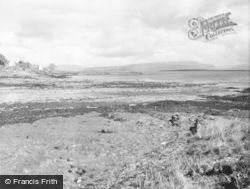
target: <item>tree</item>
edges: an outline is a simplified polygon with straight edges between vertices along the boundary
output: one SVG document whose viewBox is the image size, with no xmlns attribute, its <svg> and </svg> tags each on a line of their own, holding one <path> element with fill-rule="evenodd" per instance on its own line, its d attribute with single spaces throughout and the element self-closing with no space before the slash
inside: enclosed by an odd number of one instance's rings
<svg viewBox="0 0 250 189">
<path fill-rule="evenodd" d="M 9 62 L 5 57 L 4 55 L 0 54 L 0 66 L 5 66 L 3 67 L 8 66 Z"/>
<path fill-rule="evenodd" d="M 50 72 L 54 72 L 54 71 L 56 67 L 56 65 L 52 63 L 50 65 L 49 63 L 48 69 Z"/>
</svg>

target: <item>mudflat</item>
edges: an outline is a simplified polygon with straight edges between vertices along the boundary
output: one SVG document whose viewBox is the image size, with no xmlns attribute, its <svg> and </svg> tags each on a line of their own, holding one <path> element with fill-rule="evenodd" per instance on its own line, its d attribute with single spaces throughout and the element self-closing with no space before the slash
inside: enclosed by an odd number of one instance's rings
<svg viewBox="0 0 250 189">
<path fill-rule="evenodd" d="M 250 144 L 249 111 L 249 88 L 244 85 L 230 85 L 230 83 L 208 82 L 197 83 L 192 82 L 139 80 L 129 80 L 121 78 L 108 78 L 111 80 L 96 80 L 90 77 L 82 79 L 65 78 L 61 79 L 33 78 L 12 78 L 8 81 L 5 77 L 0 80 L 1 96 L 6 92 L 10 98 L 1 98 L 0 109 L 0 174 L 64 174 L 64 187 L 69 189 L 78 188 L 116 189 L 121 188 L 211 188 L 249 188 L 250 160 L 249 148 Z"/>
</svg>

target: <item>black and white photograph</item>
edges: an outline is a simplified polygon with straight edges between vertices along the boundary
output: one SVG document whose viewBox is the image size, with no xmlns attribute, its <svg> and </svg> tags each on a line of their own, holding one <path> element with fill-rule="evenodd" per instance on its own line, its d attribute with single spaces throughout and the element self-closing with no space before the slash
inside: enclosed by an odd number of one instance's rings
<svg viewBox="0 0 250 189">
<path fill-rule="evenodd" d="M 0 0 L 0 189 L 250 189 L 250 0 L 66 0 Z"/>
</svg>

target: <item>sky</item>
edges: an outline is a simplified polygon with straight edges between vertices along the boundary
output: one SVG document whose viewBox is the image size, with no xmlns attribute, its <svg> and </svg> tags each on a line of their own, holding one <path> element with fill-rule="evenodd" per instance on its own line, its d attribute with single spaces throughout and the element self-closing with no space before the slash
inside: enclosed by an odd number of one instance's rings
<svg viewBox="0 0 250 189">
<path fill-rule="evenodd" d="M 65 65 L 79 65 L 83 67 L 108 66 L 116 66 L 130 64 L 177 61 L 195 61 L 207 64 L 211 64 L 217 67 L 232 66 L 249 63 L 249 27 L 250 23 L 249 8 L 249 0 L 178 0 L 172 1 L 168 0 L 0 0 L 0 53 L 6 56 L 10 61 L 15 62 L 21 60 L 45 66 L 51 63 Z M 220 36 L 216 39 L 211 41 L 200 40 L 190 40 L 187 35 L 189 29 L 188 24 L 189 19 L 199 17 L 207 18 L 231 11 L 230 17 L 232 21 L 237 23 L 234 33 L 224 36 Z"/>
</svg>

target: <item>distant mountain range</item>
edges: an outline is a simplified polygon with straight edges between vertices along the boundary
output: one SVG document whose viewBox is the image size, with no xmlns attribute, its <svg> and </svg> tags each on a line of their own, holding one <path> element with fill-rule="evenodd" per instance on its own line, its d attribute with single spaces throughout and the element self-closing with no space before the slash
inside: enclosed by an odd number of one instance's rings
<svg viewBox="0 0 250 189">
<path fill-rule="evenodd" d="M 207 70 L 214 69 L 216 68 L 212 65 L 208 64 L 204 64 L 192 61 L 183 61 L 181 62 L 166 62 L 150 63 L 142 64 L 130 65 L 126 67 L 131 68 L 135 71 L 150 72 L 168 71 L 171 70 Z"/>
<path fill-rule="evenodd" d="M 242 64 L 240 65 L 239 65 L 227 68 L 230 70 L 250 70 L 250 64 Z"/>
<path fill-rule="evenodd" d="M 205 64 L 193 61 L 178 61 L 174 62 L 158 62 L 152 63 L 132 64 L 124 66 L 117 66 L 103 67 L 99 67 L 87 68 L 82 71 L 82 73 L 93 74 L 97 74 L 95 73 L 102 74 L 120 74 L 133 73 L 138 74 L 154 72 L 175 71 L 192 71 L 213 70 L 249 70 L 249 65 L 247 64 L 237 65 L 239 66 L 228 67 L 218 68 L 210 64 Z"/>
<path fill-rule="evenodd" d="M 160 62 L 152 63 L 132 64 L 124 66 L 119 66 L 103 67 L 87 68 L 83 70 L 83 73 L 104 73 L 102 74 L 108 73 L 112 74 L 117 73 L 142 73 L 159 72 L 173 70 L 212 70 L 217 68 L 212 65 L 208 64 L 202 64 L 197 62 L 191 61 L 181 61 L 177 62 Z"/>
<path fill-rule="evenodd" d="M 122 66 L 117 66 L 97 67 L 85 68 L 78 65 L 56 65 L 55 70 L 57 72 L 80 72 L 86 74 L 121 74 L 132 73 L 136 74 L 145 73 L 155 72 L 174 71 L 189 71 L 216 70 L 250 70 L 250 64 L 243 64 L 235 66 L 227 66 L 218 68 L 210 64 L 205 64 L 193 61 L 180 61 L 172 62 L 174 61 L 170 62 L 159 62 L 151 63 L 133 64 Z"/>
<path fill-rule="evenodd" d="M 63 65 L 55 65 L 55 71 L 58 72 L 79 72 L 83 70 L 85 69 L 81 66 L 77 65 L 69 65 L 71 64 L 67 65 L 65 64 Z"/>
<path fill-rule="evenodd" d="M 157 72 L 174 71 L 172 70 L 183 71 L 190 71 L 197 70 L 195 71 L 210 70 L 243 70 L 250 71 L 250 63 L 241 64 L 236 66 L 227 66 L 218 68 L 210 64 L 204 64 L 199 62 L 193 61 L 173 61 L 171 62 L 154 62 L 137 64 L 133 64 L 122 66 L 95 67 L 89 68 L 85 68 L 79 65 L 73 65 L 69 64 L 59 65 L 51 64 L 43 69 L 43 71 L 48 71 L 58 73 L 67 73 L 98 74 L 139 74 Z M 37 73 L 41 73 L 40 65 L 34 65 L 28 62 L 19 61 L 19 62 L 14 64 L 14 67 L 18 67 L 24 70 L 26 69 L 35 71 Z M 0 53 L 0 69 L 10 66 L 8 60 Z"/>
</svg>

